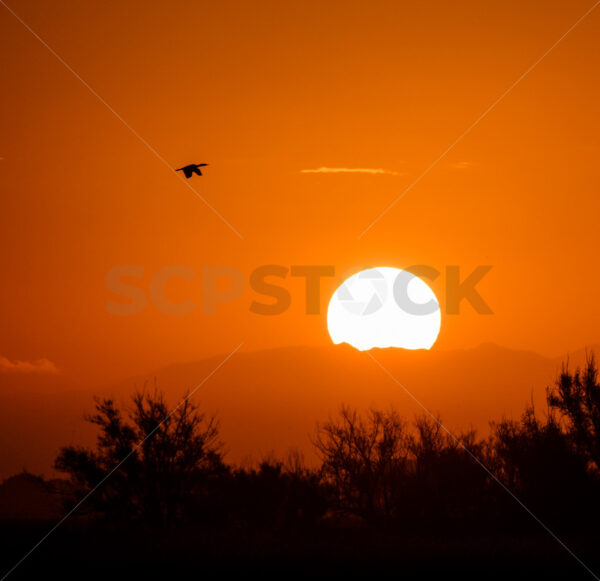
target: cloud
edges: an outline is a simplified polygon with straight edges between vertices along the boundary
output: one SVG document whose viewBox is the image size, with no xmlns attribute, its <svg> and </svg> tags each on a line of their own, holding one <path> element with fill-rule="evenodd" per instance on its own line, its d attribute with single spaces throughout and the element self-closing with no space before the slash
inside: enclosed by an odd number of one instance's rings
<svg viewBox="0 0 600 581">
<path fill-rule="evenodd" d="M 376 175 L 380 175 L 384 174 L 391 175 L 398 175 L 398 172 L 393 171 L 380 168 L 341 168 L 321 167 L 314 169 L 306 169 L 300 170 L 300 173 L 321 173 L 326 174 L 349 173 L 358 173 Z"/>
<path fill-rule="evenodd" d="M 16 360 L 12 361 L 5 357 L 0 356 L 0 373 L 18 373 L 29 374 L 33 373 L 48 374 L 54 374 L 58 373 L 58 369 L 53 362 L 45 358 L 40 359 L 33 361 L 24 361 Z"/>
<path fill-rule="evenodd" d="M 460 161 L 460 162 L 453 163 L 451 167 L 455 169 L 465 169 L 469 168 L 473 166 L 473 163 L 469 161 Z"/>
</svg>

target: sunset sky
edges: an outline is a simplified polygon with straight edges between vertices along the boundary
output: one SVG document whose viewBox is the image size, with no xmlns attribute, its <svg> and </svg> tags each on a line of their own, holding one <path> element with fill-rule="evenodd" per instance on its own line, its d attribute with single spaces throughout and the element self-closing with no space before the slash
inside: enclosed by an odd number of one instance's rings
<svg viewBox="0 0 600 581">
<path fill-rule="evenodd" d="M 151 371 L 167 364 L 229 353 L 243 341 L 245 351 L 292 345 L 330 345 L 324 312 L 340 278 L 323 279 L 321 316 L 304 314 L 304 279 L 287 277 L 283 284 L 293 296 L 290 310 L 276 317 L 250 313 L 250 302 L 265 299 L 248 288 L 239 300 L 219 306 L 216 314 L 167 315 L 150 304 L 139 314 L 121 317 L 106 312 L 107 301 L 118 300 L 105 286 L 106 273 L 120 265 L 140 265 L 145 273 L 136 284 L 147 293 L 151 277 L 162 267 L 182 264 L 199 272 L 207 265 L 232 265 L 248 275 L 259 265 L 333 265 L 339 276 L 358 266 L 459 265 L 466 275 L 479 265 L 494 266 L 477 288 L 495 314 L 479 315 L 466 303 L 460 315 L 443 315 L 437 350 L 453 350 L 488 342 L 555 356 L 600 342 L 598 250 L 600 123 L 600 9 L 590 13 L 429 172 L 361 237 L 367 227 L 594 4 L 590 0 L 569 2 L 463 1 L 454 2 L 338 1 L 275 2 L 113 1 L 94 2 L 9 0 L 8 6 L 104 100 L 104 104 L 5 7 L 0 5 L 0 110 L 2 130 L 0 140 L 0 269 L 0 373 L 16 362 L 41 362 L 42 371 L 103 382 Z M 237 236 L 172 170 L 193 161 L 211 164 L 189 182 L 244 238 Z M 201 301 L 200 275 L 192 281 L 172 280 L 166 290 L 172 299 Z M 307 171 L 321 168 L 386 170 L 381 172 Z M 444 277 L 430 285 L 443 303 Z M 144 139 L 144 143 L 110 111 L 109 106 Z"/>
</svg>

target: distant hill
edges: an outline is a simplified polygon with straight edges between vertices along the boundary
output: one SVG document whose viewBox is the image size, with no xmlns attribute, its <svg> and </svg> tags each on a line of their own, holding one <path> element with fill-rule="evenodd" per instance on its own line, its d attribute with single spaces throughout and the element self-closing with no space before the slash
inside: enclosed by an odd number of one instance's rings
<svg viewBox="0 0 600 581">
<path fill-rule="evenodd" d="M 487 343 L 474 349 L 447 351 L 410 351 L 390 349 L 359 352 L 346 345 L 321 348 L 288 348 L 236 354 L 196 392 L 195 397 L 209 410 L 219 411 L 223 438 L 228 445 L 230 460 L 239 461 L 248 456 L 256 459 L 272 451 L 282 453 L 294 445 L 308 454 L 312 453 L 309 437 L 314 431 L 316 421 L 323 421 L 343 403 L 364 409 L 373 406 L 394 406 L 409 419 L 423 411 L 370 357 L 369 352 L 417 399 L 433 413 L 439 412 L 444 422 L 452 429 L 475 427 L 480 433 L 489 430 L 489 421 L 506 416 L 516 418 L 533 398 L 540 409 L 545 409 L 545 387 L 553 383 L 564 358 L 546 358 L 531 352 L 506 349 Z M 174 397 L 180 397 L 188 390 L 194 389 L 223 359 L 214 359 L 166 367 L 147 377 L 138 377 L 123 383 L 116 392 L 130 391 L 133 385 L 156 384 Z M 582 350 L 570 357 L 574 365 L 586 359 Z"/>
<path fill-rule="evenodd" d="M 312 453 L 310 441 L 317 421 L 323 421 L 343 403 L 362 408 L 393 405 L 409 420 L 422 410 L 370 357 L 369 352 L 409 391 L 433 413 L 439 412 L 449 429 L 473 428 L 486 433 L 489 421 L 506 416 L 516 418 L 532 399 L 541 411 L 545 411 L 544 395 L 546 386 L 552 384 L 565 358 L 547 358 L 532 352 L 513 350 L 486 343 L 474 349 L 446 351 L 408 351 L 393 349 L 359 352 L 346 345 L 313 348 L 295 347 L 237 353 L 198 389 L 194 397 L 209 412 L 217 412 L 221 420 L 221 435 L 227 446 L 229 461 L 257 460 L 270 453 L 285 454 L 292 446 L 301 449 L 309 460 Z M 24 468 L 48 474 L 59 447 L 67 443 L 92 444 L 95 431 L 82 420 L 83 414 L 93 410 L 92 395 L 111 395 L 121 402 L 137 387 L 158 385 L 173 405 L 187 392 L 194 390 L 223 360 L 224 356 L 183 364 L 172 365 L 102 390 L 57 383 L 57 377 L 46 387 L 41 379 L 19 386 L 17 376 L 0 376 L 0 447 L 3 453 L 0 475 L 7 476 Z M 586 359 L 582 349 L 569 357 L 573 367 Z"/>
<path fill-rule="evenodd" d="M 39 477 L 25 472 L 9 477 L 0 484 L 0 520 L 47 519 L 56 521 L 62 514 L 61 498 L 60 491 L 66 492 L 65 482 L 56 480 L 46 481 Z"/>
</svg>

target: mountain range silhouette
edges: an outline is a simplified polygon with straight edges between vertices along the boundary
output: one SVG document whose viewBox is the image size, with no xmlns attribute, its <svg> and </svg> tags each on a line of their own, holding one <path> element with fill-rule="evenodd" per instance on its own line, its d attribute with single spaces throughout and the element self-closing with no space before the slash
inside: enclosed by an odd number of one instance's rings
<svg viewBox="0 0 600 581">
<path fill-rule="evenodd" d="M 476 348 L 459 350 L 410 351 L 391 349 L 360 352 L 347 345 L 319 347 L 289 347 L 251 352 L 238 352 L 195 392 L 194 398 L 206 411 L 217 413 L 221 423 L 221 436 L 226 445 L 228 461 L 258 460 L 270 454 L 285 455 L 293 447 L 304 453 L 309 464 L 315 453 L 310 442 L 317 421 L 324 421 L 344 403 L 359 408 L 394 406 L 408 421 L 422 412 L 417 403 L 373 361 L 370 354 L 419 401 L 433 413 L 440 413 L 443 422 L 452 430 L 475 428 L 481 435 L 486 435 L 491 419 L 518 418 L 525 406 L 533 400 L 539 411 L 545 412 L 545 387 L 552 384 L 567 357 L 545 357 L 530 351 L 514 350 L 491 344 L 483 344 Z M 93 396 L 110 396 L 124 403 L 135 388 L 153 389 L 155 382 L 174 406 L 186 392 L 192 391 L 221 363 L 225 355 L 187 363 L 175 364 L 100 389 L 74 383 L 66 377 L 50 376 L 0 375 L 0 445 L 3 450 L 0 477 L 4 478 L 25 468 L 32 472 L 52 475 L 51 466 L 60 446 L 67 444 L 91 445 L 95 439 L 95 429 L 83 421 L 84 414 L 93 411 Z M 586 350 L 582 349 L 569 354 L 570 367 L 584 363 Z"/>
</svg>

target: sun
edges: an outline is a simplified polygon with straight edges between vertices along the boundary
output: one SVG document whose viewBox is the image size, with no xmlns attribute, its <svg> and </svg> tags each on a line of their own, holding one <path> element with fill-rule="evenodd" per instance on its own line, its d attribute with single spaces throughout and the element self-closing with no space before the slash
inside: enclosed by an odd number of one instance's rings
<svg viewBox="0 0 600 581">
<path fill-rule="evenodd" d="M 327 316 L 328 331 L 333 342 L 337 344 L 345 342 L 362 351 L 377 347 L 381 348 L 394 347 L 408 349 L 429 349 L 436 342 L 441 326 L 441 315 L 439 303 L 432 289 L 422 280 L 408 271 L 390 267 L 378 267 L 364 270 L 350 277 L 339 286 L 330 300 Z"/>
</svg>

